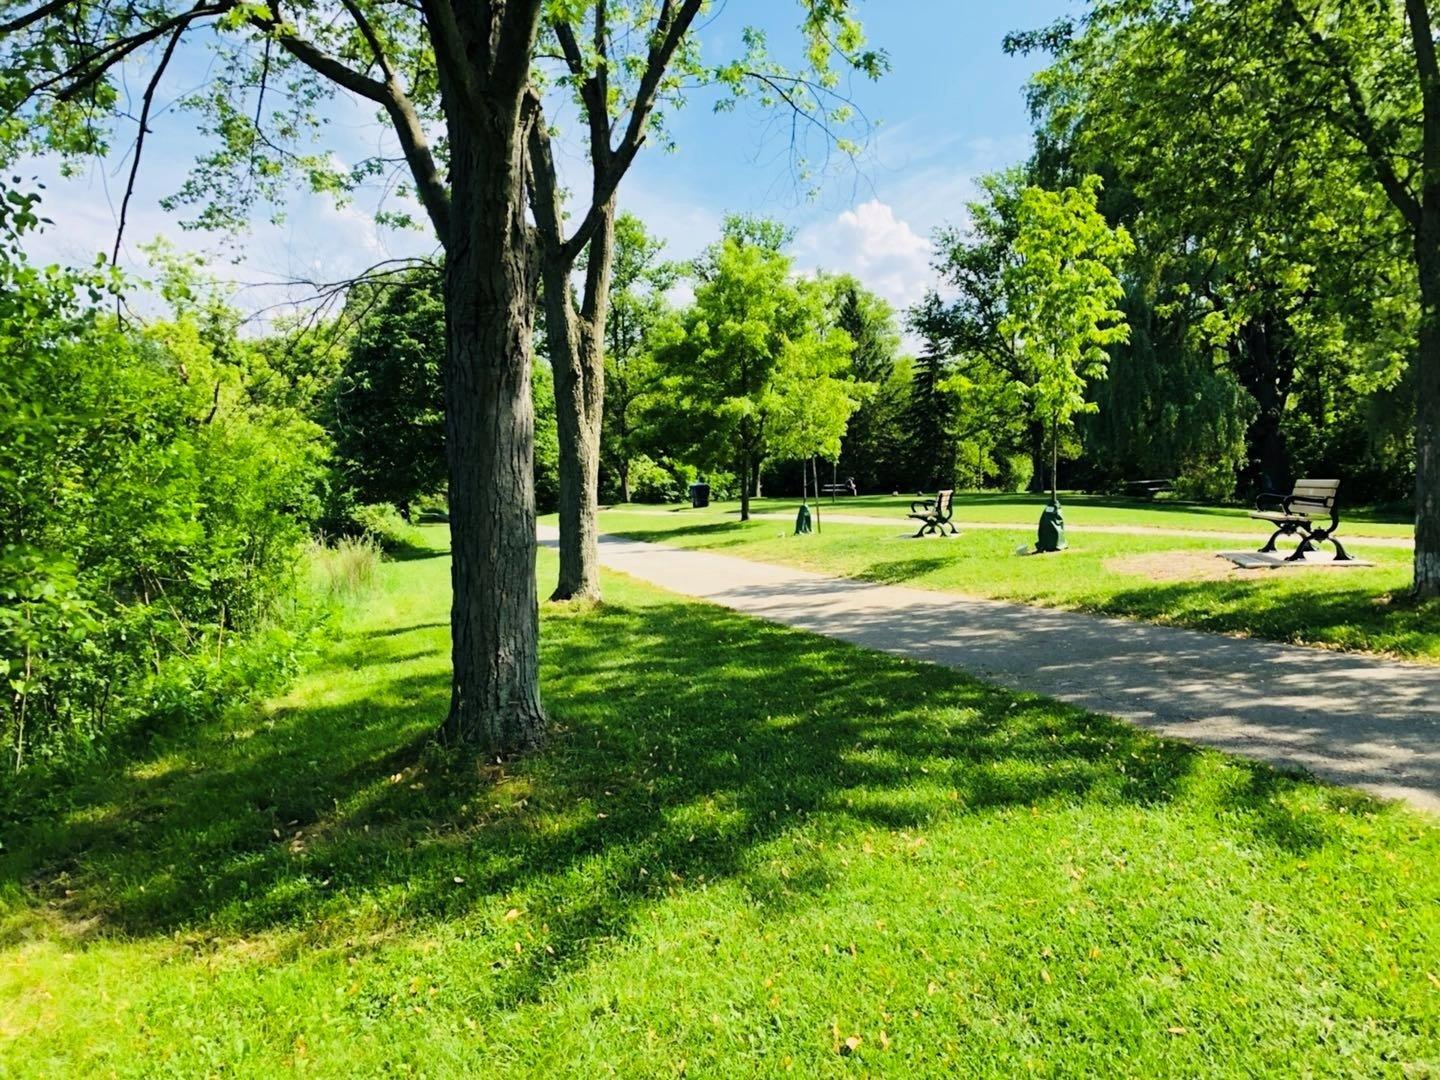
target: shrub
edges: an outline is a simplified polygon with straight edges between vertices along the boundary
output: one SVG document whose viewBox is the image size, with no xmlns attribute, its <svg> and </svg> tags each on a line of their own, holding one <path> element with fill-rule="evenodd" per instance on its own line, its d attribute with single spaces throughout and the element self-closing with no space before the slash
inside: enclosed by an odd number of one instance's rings
<svg viewBox="0 0 1440 1080">
<path fill-rule="evenodd" d="M 1009 492 L 1022 492 L 1028 490 L 1034 473 L 1033 461 L 1028 454 L 1009 454 L 1001 457 L 997 463 L 997 469 L 994 483 L 998 490 Z"/>
<path fill-rule="evenodd" d="M 407 551 L 418 546 L 419 535 L 415 526 L 405 521 L 398 510 L 393 505 L 373 504 L 355 507 L 350 511 L 347 533 L 366 539 L 379 548 L 392 553 Z"/>
<path fill-rule="evenodd" d="M 214 682 L 199 672 L 221 663 L 242 634 L 274 623 L 293 588 L 296 564 L 318 509 L 326 456 L 321 430 L 290 408 L 257 405 L 244 386 L 244 342 L 210 335 L 201 319 L 185 317 L 143 329 L 122 329 L 100 304 L 105 278 L 29 267 L 15 242 L 14 221 L 0 215 L 0 675 L 8 692 L 0 709 L 0 736 L 16 769 L 33 756 L 53 757 L 93 745 L 110 731 Z"/>
</svg>

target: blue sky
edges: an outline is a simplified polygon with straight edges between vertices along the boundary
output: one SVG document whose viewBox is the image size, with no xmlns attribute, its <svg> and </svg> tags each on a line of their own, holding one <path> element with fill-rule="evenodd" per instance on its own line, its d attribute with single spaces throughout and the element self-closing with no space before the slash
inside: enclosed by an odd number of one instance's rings
<svg viewBox="0 0 1440 1080">
<path fill-rule="evenodd" d="M 1008 30 L 1038 26 L 1076 8 L 1075 0 L 862 0 L 858 7 L 872 44 L 889 52 L 893 70 L 878 83 L 856 82 L 852 97 L 875 123 L 871 144 L 859 168 L 833 171 L 813 198 L 790 172 L 784 134 L 768 130 L 764 117 L 745 105 L 733 113 L 715 114 L 703 92 L 671 120 L 679 148 L 672 154 L 647 146 L 622 187 L 621 202 L 667 241 L 670 256 L 688 257 L 713 240 L 725 211 L 760 213 L 783 219 L 797 230 L 793 251 L 801 268 L 852 272 L 898 307 L 915 301 L 929 284 L 930 232 L 941 223 L 961 221 L 977 176 L 1023 159 L 1030 151 L 1023 88 L 1038 61 L 1004 56 L 1000 41 Z M 349 206 L 337 207 L 325 198 L 301 194 L 290 204 L 284 225 L 270 225 L 262 208 L 249 235 L 223 252 L 216 238 L 184 232 L 158 201 L 179 186 L 196 147 L 192 118 L 165 108 L 155 118 L 128 224 L 126 263 L 141 268 L 139 244 L 162 234 L 184 249 L 216 251 L 215 273 L 243 285 L 236 302 L 252 310 L 277 301 L 287 290 L 254 286 L 300 278 L 335 280 L 383 258 L 433 249 L 427 236 L 377 228 L 372 217 L 379 192 L 363 192 Z M 113 243 L 115 211 L 122 193 L 131 133 L 118 137 L 116 156 L 63 180 L 52 162 L 35 162 L 26 170 L 47 184 L 46 209 L 56 225 L 31 246 L 42 258 L 86 262 Z M 703 34 L 707 57 L 731 55 L 746 24 L 765 28 L 773 51 L 785 58 L 797 47 L 798 6 L 786 0 L 727 0 Z M 389 141 L 368 106 L 341 100 L 330 111 L 326 145 L 347 161 Z M 199 53 L 177 68 L 159 97 L 166 102 L 204 78 Z M 584 165 L 577 153 L 561 150 L 561 172 Z M 132 73 L 131 84 L 143 84 L 144 73 Z"/>
</svg>

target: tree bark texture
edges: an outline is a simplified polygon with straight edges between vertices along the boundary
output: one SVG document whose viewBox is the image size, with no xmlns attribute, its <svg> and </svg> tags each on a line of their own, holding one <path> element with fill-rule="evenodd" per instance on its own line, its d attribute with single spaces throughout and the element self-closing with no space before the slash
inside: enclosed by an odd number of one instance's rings
<svg viewBox="0 0 1440 1080">
<path fill-rule="evenodd" d="M 498 105 L 492 114 L 451 125 L 452 224 L 446 256 L 445 281 L 447 348 L 445 371 L 446 425 L 452 552 L 452 703 L 440 735 L 446 744 L 470 744 L 498 754 L 528 749 L 542 742 L 546 723 L 538 692 L 538 606 L 535 580 L 534 419 L 531 392 L 531 343 L 537 265 L 524 214 L 523 142 L 514 116 Z"/>
</svg>

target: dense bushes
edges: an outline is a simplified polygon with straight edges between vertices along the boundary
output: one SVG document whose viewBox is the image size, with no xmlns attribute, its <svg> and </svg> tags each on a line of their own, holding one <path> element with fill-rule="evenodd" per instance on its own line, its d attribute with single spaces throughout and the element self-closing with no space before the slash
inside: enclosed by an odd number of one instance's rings
<svg viewBox="0 0 1440 1080">
<path fill-rule="evenodd" d="M 30 224 L 29 201 L 13 194 L 0 224 L 0 672 L 8 692 L 0 709 L 0 727 L 11 765 L 84 747 L 130 719 L 195 705 L 196 697 L 226 685 L 227 646 L 238 633 L 265 624 L 280 596 L 289 595 L 296 561 L 319 509 L 325 454 L 321 430 L 290 408 L 258 405 L 247 391 L 236 341 L 219 351 L 191 316 L 149 328 L 123 328 L 98 303 L 107 284 L 100 276 L 35 270 L 18 251 L 15 237 Z M 264 682 L 251 670 L 243 683 Z"/>
</svg>

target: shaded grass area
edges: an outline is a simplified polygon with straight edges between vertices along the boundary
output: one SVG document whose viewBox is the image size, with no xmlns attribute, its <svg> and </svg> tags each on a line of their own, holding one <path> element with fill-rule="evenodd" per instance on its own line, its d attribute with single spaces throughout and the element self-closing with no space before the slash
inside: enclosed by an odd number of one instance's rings
<svg viewBox="0 0 1440 1080">
<path fill-rule="evenodd" d="M 796 537 L 785 523 L 770 520 L 746 523 L 683 515 L 659 516 L 615 510 L 601 517 L 606 532 L 867 580 L 1130 617 L 1218 632 L 1239 633 L 1279 641 L 1381 653 L 1430 662 L 1440 661 L 1440 602 L 1416 603 L 1408 596 L 1412 575 L 1410 551 L 1366 545 L 1363 539 L 1346 542 L 1349 552 L 1377 564 L 1367 568 L 1310 568 L 1250 571 L 1222 579 L 1183 580 L 1187 568 L 1206 569 L 1216 551 L 1258 548 L 1265 535 L 1251 545 L 1215 539 L 1087 533 L 1082 526 L 1069 530 L 1070 550 L 1056 555 L 1019 557 L 1016 548 L 1034 543 L 1034 528 L 1017 526 L 1015 531 L 973 529 L 957 537 L 911 539 L 899 520 L 894 531 L 866 525 L 823 524 L 821 534 Z M 1164 580 L 1172 566 L 1181 580 Z"/>
<path fill-rule="evenodd" d="M 1216 506 L 1167 500 L 1150 500 L 1061 492 L 1061 499 L 1070 527 L 1093 525 L 1198 529 L 1258 535 L 1257 548 L 1266 534 L 1259 523 L 1248 518 L 1249 506 Z M 1028 493 L 958 492 L 954 497 L 956 521 L 1013 523 L 1033 529 L 1049 496 Z M 1343 507 L 1341 536 L 1413 537 L 1414 517 L 1388 510 Z M 878 517 L 903 521 L 912 499 L 934 497 L 934 491 L 920 497 L 914 494 L 821 498 L 820 511 Z M 795 513 L 798 497 L 773 498 L 752 499 L 752 513 Z M 739 501 L 715 502 L 706 512 L 718 519 L 732 519 L 739 513 Z M 693 514 L 687 506 L 632 506 L 628 509 L 657 513 Z"/>
<path fill-rule="evenodd" d="M 437 558 L 385 565 L 383 591 L 291 693 L 88 778 L 69 795 L 5 823 L 0 861 L 0 1071 L 10 1075 L 268 1075 L 304 1069 L 317 1075 L 794 1075 L 1421 1074 L 1440 1065 L 1440 833 L 1428 819 L 1349 792 L 1147 735 L 1120 723 L 609 578 L 602 608 L 545 608 L 544 679 L 556 733 L 548 750 L 517 762 L 477 764 L 426 747 L 446 702 L 447 563 Z"/>
</svg>

